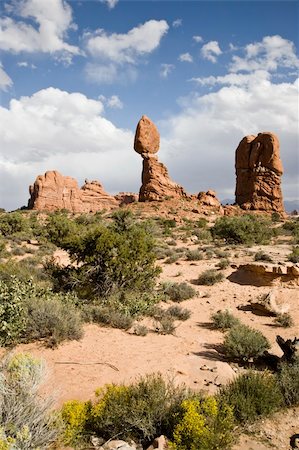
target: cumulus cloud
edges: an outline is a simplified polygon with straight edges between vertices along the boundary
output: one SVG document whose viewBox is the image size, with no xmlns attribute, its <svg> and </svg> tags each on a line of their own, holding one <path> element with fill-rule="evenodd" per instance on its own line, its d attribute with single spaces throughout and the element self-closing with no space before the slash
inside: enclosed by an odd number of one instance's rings
<svg viewBox="0 0 299 450">
<path fill-rule="evenodd" d="M 193 58 L 191 54 L 187 52 L 187 53 L 180 54 L 178 59 L 180 60 L 178 61 L 184 62 L 188 62 L 192 63 L 193 62 Z"/>
<path fill-rule="evenodd" d="M 181 100 L 181 112 L 160 123 L 161 140 L 161 158 L 167 165 L 173 178 L 179 183 L 183 184 L 190 192 L 196 192 L 210 188 L 215 188 L 221 198 L 234 198 L 235 178 L 234 165 L 235 150 L 239 142 L 245 135 L 254 134 L 263 131 L 271 131 L 278 135 L 281 145 L 281 155 L 285 171 L 283 179 L 283 190 L 286 198 L 295 198 L 298 193 L 296 186 L 297 182 L 299 158 L 297 151 L 299 145 L 298 138 L 298 80 L 293 83 L 273 83 L 265 76 L 262 83 L 255 82 L 256 73 L 251 82 L 247 81 L 240 84 L 233 82 L 228 86 L 223 86 L 213 92 L 203 95 L 194 92 L 186 98 Z"/>
<path fill-rule="evenodd" d="M 203 86 L 231 85 L 240 86 L 244 86 L 251 85 L 255 83 L 262 83 L 266 81 L 270 80 L 271 76 L 269 72 L 263 70 L 259 70 L 249 74 L 243 74 L 230 73 L 223 76 L 214 76 L 193 78 L 189 81 L 195 81 L 198 85 Z"/>
<path fill-rule="evenodd" d="M 6 90 L 13 85 L 13 81 L 12 80 L 2 67 L 2 65 L 0 62 L 0 90 L 4 91 L 8 91 Z"/>
<path fill-rule="evenodd" d="M 299 60 L 296 54 L 294 43 L 277 35 L 272 36 L 267 36 L 263 38 L 261 42 L 253 43 L 250 44 L 245 47 L 245 56 L 242 57 L 234 55 L 229 69 L 233 72 L 245 71 L 249 72 L 261 69 L 271 71 L 276 71 L 278 67 L 299 68 Z"/>
<path fill-rule="evenodd" d="M 76 55 L 80 53 L 79 48 L 67 43 L 65 39 L 67 31 L 73 27 L 72 18 L 72 10 L 68 3 L 62 0 L 47 0 L 46 2 L 38 0 L 22 0 L 14 4 L 14 15 L 22 18 L 19 21 L 7 15 L 0 19 L 0 49 L 6 51 L 15 53 L 26 52 L 30 53 L 35 52 L 54 53 L 59 52 L 70 55 Z M 35 27 L 29 22 L 33 20 Z"/>
<path fill-rule="evenodd" d="M 221 50 L 217 41 L 211 41 L 201 47 L 201 54 L 203 57 L 203 58 L 208 60 L 212 62 L 212 63 L 216 63 L 217 59 L 218 56 L 222 54 L 222 50 Z"/>
<path fill-rule="evenodd" d="M 85 33 L 84 38 L 86 48 L 88 53 L 92 56 L 93 60 L 87 63 L 85 70 L 88 80 L 93 82 L 110 84 L 116 82 L 125 84 L 136 80 L 138 73 L 136 68 L 144 56 L 153 52 L 159 45 L 162 38 L 167 32 L 169 27 L 166 21 L 162 20 L 150 20 L 141 25 L 132 29 L 127 34 L 119 34 L 115 33 L 109 34 L 100 29 L 92 33 Z"/>
<path fill-rule="evenodd" d="M 158 47 L 163 36 L 166 34 L 169 27 L 165 20 L 150 20 L 141 25 L 132 29 L 127 34 L 118 34 L 116 33 L 108 34 L 102 29 L 97 30 L 95 33 L 85 35 L 86 40 L 86 47 L 90 54 L 94 57 L 113 62 L 118 64 L 123 63 L 128 63 L 135 64 L 138 57 L 150 53 Z"/>
<path fill-rule="evenodd" d="M 138 191 L 140 180 L 141 163 L 132 148 L 133 144 L 133 133 L 128 130 L 118 128 L 103 116 L 103 103 L 99 100 L 93 100 L 80 93 L 70 93 L 53 88 L 49 88 L 37 92 L 29 97 L 22 97 L 18 100 L 12 100 L 8 108 L 0 107 L 0 174 L 2 182 L 0 187 L 1 207 L 16 208 L 27 202 L 27 188 L 34 180 L 37 175 L 46 171 L 55 169 L 66 175 L 74 176 L 81 184 L 85 178 L 99 179 L 108 191 Z M 113 96 L 108 99 L 110 106 L 114 106 L 118 103 L 117 96 Z M 126 173 L 122 170 L 125 165 Z"/>
<path fill-rule="evenodd" d="M 107 98 L 106 96 L 102 95 L 101 94 L 98 98 L 99 100 L 110 108 L 115 109 L 122 109 L 124 105 L 123 104 L 123 103 L 117 95 L 112 95 L 111 97 Z"/>
<path fill-rule="evenodd" d="M 168 78 L 168 77 L 173 70 L 174 70 L 175 66 L 172 64 L 161 64 L 160 76 L 163 78 Z"/>
</svg>

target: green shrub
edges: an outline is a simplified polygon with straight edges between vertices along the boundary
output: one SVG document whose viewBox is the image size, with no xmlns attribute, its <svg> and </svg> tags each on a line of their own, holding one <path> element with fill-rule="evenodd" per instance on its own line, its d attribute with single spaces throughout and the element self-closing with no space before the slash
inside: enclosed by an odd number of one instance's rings
<svg viewBox="0 0 299 450">
<path fill-rule="evenodd" d="M 240 322 L 238 318 L 237 318 L 227 310 L 223 311 L 219 310 L 211 316 L 212 321 L 214 329 L 218 329 L 224 331 L 233 327 L 240 324 Z"/>
<path fill-rule="evenodd" d="M 8 213 L 4 213 L 0 214 L 0 234 L 3 236 L 10 236 L 14 234 L 23 232 L 25 233 L 29 231 L 28 223 L 24 216 L 24 215 L 19 212 L 12 212 Z"/>
<path fill-rule="evenodd" d="M 210 230 L 208 229 L 200 229 L 198 230 L 194 230 L 193 233 L 197 237 L 199 241 L 208 243 L 209 242 L 212 240 L 212 236 Z"/>
<path fill-rule="evenodd" d="M 134 334 L 138 336 L 145 336 L 147 335 L 149 330 L 148 329 L 145 325 L 139 324 L 137 324 L 134 328 Z"/>
<path fill-rule="evenodd" d="M 208 220 L 204 218 L 202 218 L 198 219 L 195 223 L 196 227 L 201 228 L 206 228 L 208 224 Z"/>
<path fill-rule="evenodd" d="M 178 261 L 180 257 L 180 255 L 174 252 L 165 260 L 165 264 L 172 264 Z"/>
<path fill-rule="evenodd" d="M 225 269 L 230 265 L 230 261 L 228 259 L 224 258 L 225 259 L 221 259 L 217 264 L 217 268 L 219 268 L 221 270 Z"/>
<path fill-rule="evenodd" d="M 131 315 L 119 311 L 108 306 L 100 305 L 96 304 L 87 304 L 83 310 L 83 316 L 86 322 L 88 321 L 104 325 L 108 325 L 113 328 L 117 328 L 127 330 L 131 327 L 133 323 L 133 319 Z"/>
<path fill-rule="evenodd" d="M 213 269 L 210 269 L 205 271 L 198 277 L 197 282 L 197 284 L 202 285 L 213 285 L 218 282 L 222 281 L 224 279 L 224 275 L 221 273 Z"/>
<path fill-rule="evenodd" d="M 233 413 L 231 407 L 213 397 L 201 398 L 196 397 L 184 400 L 181 405 L 181 410 L 177 418 L 177 422 L 174 428 L 173 435 L 173 442 L 169 445 L 172 450 L 216 450 L 222 448 L 229 449 L 233 440 L 233 435 L 232 433 L 234 425 Z"/>
<path fill-rule="evenodd" d="M 11 276 L 10 280 L 7 282 L 0 280 L 0 300 L 1 298 L 0 307 L 0 345 L 5 346 L 13 344 L 19 341 L 20 336 L 26 328 L 26 312 L 24 304 L 24 300 L 32 293 L 32 284 L 23 283 L 15 277 Z"/>
<path fill-rule="evenodd" d="M 173 317 L 173 318 L 178 320 L 185 321 L 189 319 L 191 315 L 191 311 L 178 305 L 174 305 L 172 306 L 166 310 L 166 314 L 169 316 Z"/>
<path fill-rule="evenodd" d="M 273 261 L 270 255 L 269 255 L 262 251 L 258 251 L 254 256 L 254 260 L 257 261 L 266 261 L 271 262 Z"/>
<path fill-rule="evenodd" d="M 289 231 L 293 237 L 293 241 L 295 244 L 299 244 L 299 220 L 297 219 L 293 219 L 295 220 L 285 222 L 282 227 L 285 230 Z"/>
<path fill-rule="evenodd" d="M 202 260 L 203 258 L 203 253 L 198 250 L 188 250 L 186 253 L 186 257 L 188 261 L 195 261 Z"/>
<path fill-rule="evenodd" d="M 185 282 L 178 283 L 172 282 L 163 282 L 165 283 L 161 283 L 159 288 L 160 292 L 166 296 L 166 297 L 175 302 L 180 302 L 191 298 L 195 296 L 196 295 L 196 291 L 192 286 Z"/>
<path fill-rule="evenodd" d="M 79 234 L 79 228 L 75 221 L 68 218 L 67 214 L 60 211 L 56 212 L 48 215 L 45 226 L 46 232 L 46 238 L 51 241 L 55 245 L 63 247 L 63 246 L 71 237 Z"/>
<path fill-rule="evenodd" d="M 2 448 L 13 449 L 36 449 L 34 450 L 49 448 L 56 440 L 61 430 L 56 416 L 50 412 L 53 405 L 51 399 L 42 398 L 40 392 L 40 387 L 44 379 L 44 367 L 42 362 L 27 354 L 18 354 L 8 356 L 2 363 L 0 371 L 1 375 L 0 380 L 0 446 L 3 442 L 9 443 L 8 447 L 2 446 Z"/>
<path fill-rule="evenodd" d="M 230 329 L 230 330 L 225 337 L 223 345 L 223 349 L 226 356 L 233 359 L 241 361 L 247 361 L 251 358 L 255 358 L 264 353 L 264 351 L 270 348 L 270 345 L 268 341 L 261 332 L 245 325 L 239 324 Z"/>
<path fill-rule="evenodd" d="M 292 327 L 294 324 L 294 322 L 290 314 L 288 313 L 281 313 L 276 316 L 274 320 L 274 323 L 280 326 L 285 328 Z"/>
<path fill-rule="evenodd" d="M 92 404 L 90 418 L 88 425 L 90 432 L 95 433 L 105 439 L 109 439 L 113 436 L 118 436 L 119 439 L 123 439 L 132 438 L 143 443 L 147 443 L 157 436 L 163 434 L 170 435 L 172 428 L 171 424 L 175 415 L 179 410 L 181 402 L 185 397 L 187 393 L 185 387 L 177 387 L 171 382 L 165 382 L 160 374 L 152 374 L 139 379 L 137 383 L 126 386 L 109 385 L 97 392 L 97 400 Z"/>
<path fill-rule="evenodd" d="M 264 416 L 271 414 L 280 408 L 283 404 L 283 398 L 279 387 L 275 377 L 268 372 L 257 373 L 250 371 L 240 375 L 220 390 L 220 397 L 233 408 L 235 419 L 240 423 L 252 422 Z"/>
<path fill-rule="evenodd" d="M 215 224 L 211 231 L 214 238 L 218 238 L 225 239 L 226 242 L 240 244 L 252 244 L 254 243 L 259 244 L 268 243 L 271 238 L 274 234 L 273 230 L 270 226 L 270 223 L 267 219 L 252 215 L 247 214 L 239 217 L 221 217 L 217 219 Z"/>
<path fill-rule="evenodd" d="M 174 319 L 171 315 L 165 314 L 163 315 L 158 320 L 158 324 L 157 322 L 156 330 L 159 334 L 163 335 L 174 334 L 176 329 Z"/>
<path fill-rule="evenodd" d="M 50 346 L 55 346 L 65 340 L 77 340 L 81 338 L 83 334 L 82 325 L 82 319 L 79 310 L 73 304 L 73 297 L 67 295 L 55 294 L 49 291 L 43 291 L 41 296 L 28 299 L 26 303 L 27 311 L 27 319 L 26 328 L 22 336 L 24 341 L 43 340 Z"/>
<path fill-rule="evenodd" d="M 282 363 L 280 369 L 277 374 L 277 380 L 281 391 L 283 395 L 285 404 L 288 406 L 295 406 L 299 405 L 299 360 L 298 359 L 292 364 Z"/>
<path fill-rule="evenodd" d="M 56 279 L 56 286 L 71 290 L 75 289 L 82 298 L 91 298 L 109 295 L 113 291 L 120 288 L 124 289 L 147 290 L 152 288 L 161 269 L 155 266 L 154 239 L 146 231 L 145 227 L 141 224 L 134 224 L 122 231 L 112 223 L 108 226 L 100 225 L 80 234 L 72 235 L 61 244 L 69 253 L 76 266 L 70 265 L 62 269 L 55 265 L 51 267 L 52 276 Z"/>
<path fill-rule="evenodd" d="M 84 439 L 86 435 L 86 430 L 87 422 L 90 412 L 90 406 L 89 402 L 81 402 L 76 400 L 72 400 L 65 403 L 62 408 L 61 412 L 61 416 L 64 424 L 63 443 L 68 446 L 72 445 L 76 448 Z"/>
<path fill-rule="evenodd" d="M 293 247 L 292 252 L 292 253 L 288 255 L 288 260 L 294 263 L 298 263 L 299 261 L 299 246 L 295 246 L 297 247 Z"/>
</svg>

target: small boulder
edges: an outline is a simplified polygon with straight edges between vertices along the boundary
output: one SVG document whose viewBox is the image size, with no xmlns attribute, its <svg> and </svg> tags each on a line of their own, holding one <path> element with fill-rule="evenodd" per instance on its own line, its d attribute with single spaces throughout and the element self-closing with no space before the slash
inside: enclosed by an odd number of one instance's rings
<svg viewBox="0 0 299 450">
<path fill-rule="evenodd" d="M 166 450 L 167 448 L 167 440 L 164 435 L 160 435 L 162 436 L 155 438 L 155 439 L 152 444 L 152 445 L 149 446 L 147 450 L 156 450 L 154 449 L 161 450 Z"/>
<path fill-rule="evenodd" d="M 253 311 L 257 311 L 263 314 L 270 316 L 276 316 L 288 312 L 289 308 L 289 305 L 279 302 L 277 292 L 276 290 L 271 290 L 268 294 L 264 294 L 257 299 L 249 301 Z"/>
</svg>

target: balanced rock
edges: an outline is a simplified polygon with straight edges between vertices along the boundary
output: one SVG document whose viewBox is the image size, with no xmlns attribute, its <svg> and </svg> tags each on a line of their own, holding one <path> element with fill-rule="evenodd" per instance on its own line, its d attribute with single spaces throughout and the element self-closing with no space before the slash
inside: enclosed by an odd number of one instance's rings
<svg viewBox="0 0 299 450">
<path fill-rule="evenodd" d="M 283 213 L 284 209 L 281 188 L 281 177 L 283 173 L 282 163 L 280 157 L 278 138 L 271 132 L 258 133 L 258 136 L 250 135 L 243 138 L 240 143 L 236 151 L 235 167 L 236 171 L 236 202 L 242 209 L 249 210 L 274 211 Z"/>
<path fill-rule="evenodd" d="M 90 182 L 86 180 L 82 188 L 80 189 L 76 180 L 70 177 L 61 175 L 58 171 L 48 171 L 43 175 L 39 175 L 36 179 L 33 185 L 29 187 L 30 197 L 28 204 L 29 209 L 51 211 L 65 209 L 71 212 L 76 213 L 96 212 L 105 209 L 111 209 L 117 207 L 119 203 L 114 197 L 106 193 L 101 184 L 97 181 Z"/>
<path fill-rule="evenodd" d="M 149 153 L 154 154 L 158 152 L 160 144 L 160 136 L 157 128 L 155 125 L 147 116 L 143 115 L 138 123 L 135 134 L 134 147 L 135 151 L 141 155 Z"/>
<path fill-rule="evenodd" d="M 139 192 L 139 201 L 143 202 L 148 201 L 160 201 L 169 198 L 186 198 L 188 196 L 182 187 L 170 179 L 166 166 L 160 162 L 155 154 L 159 149 L 160 138 L 158 130 L 152 121 L 147 116 L 142 116 L 137 126 L 135 136 L 134 147 L 135 151 L 141 155 L 143 159 L 142 181 L 142 185 Z"/>
</svg>

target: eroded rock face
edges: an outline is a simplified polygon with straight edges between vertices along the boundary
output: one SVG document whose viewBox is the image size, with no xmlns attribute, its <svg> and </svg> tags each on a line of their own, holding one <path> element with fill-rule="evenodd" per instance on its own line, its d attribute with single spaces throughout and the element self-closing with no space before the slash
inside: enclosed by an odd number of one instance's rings
<svg viewBox="0 0 299 450">
<path fill-rule="evenodd" d="M 212 190 L 208 190 L 207 192 L 199 192 L 198 196 L 197 197 L 200 203 L 204 206 L 213 207 L 211 208 L 219 209 L 221 208 L 221 204 L 216 195 L 216 192 Z"/>
<path fill-rule="evenodd" d="M 28 207 L 35 210 L 56 211 L 54 210 L 66 209 L 71 212 L 76 213 L 96 212 L 105 209 L 111 209 L 118 206 L 118 201 L 104 191 L 103 186 L 97 181 L 90 182 L 86 180 L 82 188 L 80 189 L 76 180 L 70 177 L 61 175 L 58 171 L 48 171 L 43 175 L 39 175 L 36 179 L 33 185 L 29 187 L 30 197 Z"/>
<path fill-rule="evenodd" d="M 143 159 L 142 184 L 139 194 L 139 201 L 143 202 L 148 201 L 160 201 L 169 198 L 183 198 L 188 196 L 182 187 L 171 180 L 166 167 L 163 163 L 159 162 L 157 157 L 155 154 L 159 151 L 160 138 L 158 130 L 152 121 L 147 116 L 142 116 L 137 126 L 136 131 L 134 145 L 135 151 L 141 155 Z"/>
<path fill-rule="evenodd" d="M 258 133 L 258 136 L 250 135 L 243 138 L 240 143 L 236 151 L 236 158 L 235 162 L 236 174 L 236 203 L 246 210 L 276 211 L 283 213 L 284 209 L 281 188 L 281 177 L 283 173 L 282 163 L 280 157 L 278 138 L 271 132 Z"/>
</svg>

